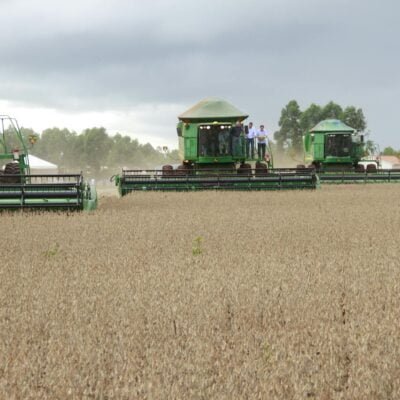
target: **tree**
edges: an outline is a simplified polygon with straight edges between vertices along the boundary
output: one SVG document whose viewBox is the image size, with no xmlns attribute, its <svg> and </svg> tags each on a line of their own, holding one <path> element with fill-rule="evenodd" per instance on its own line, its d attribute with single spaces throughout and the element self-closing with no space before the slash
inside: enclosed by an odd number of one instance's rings
<svg viewBox="0 0 400 400">
<path fill-rule="evenodd" d="M 303 112 L 301 113 L 300 122 L 300 126 L 303 133 L 308 131 L 318 124 L 322 119 L 322 111 L 321 107 L 313 103 Z"/>
<path fill-rule="evenodd" d="M 108 165 L 117 166 L 120 168 L 127 166 L 131 166 L 134 162 L 137 155 L 137 151 L 139 144 L 135 139 L 133 142 L 129 136 L 123 136 L 118 133 L 112 138 L 112 145 L 109 152 L 107 162 Z"/>
<path fill-rule="evenodd" d="M 366 131 L 365 130 L 367 125 L 366 122 L 362 109 L 357 109 L 353 106 L 349 106 L 343 111 L 342 120 L 344 122 L 351 127 L 355 129 L 360 132 Z"/>
<path fill-rule="evenodd" d="M 383 153 L 382 151 L 382 155 L 393 156 L 397 156 L 398 152 L 396 150 L 389 146 L 389 147 L 384 148 Z"/>
<path fill-rule="evenodd" d="M 43 131 L 37 143 L 32 148 L 31 152 L 39 157 L 43 158 L 52 162 L 59 166 L 62 169 L 75 166 L 77 158 L 73 145 L 77 135 L 67 129 L 61 129 L 54 127 Z"/>
<path fill-rule="evenodd" d="M 22 149 L 21 141 L 18 137 L 16 129 L 10 125 L 4 128 L 4 132 L 5 140 L 5 144 L 8 152 L 10 152 L 14 149 Z M 30 137 L 37 137 L 38 135 L 33 129 L 29 128 L 25 128 L 21 127 L 20 131 L 22 138 L 23 143 L 24 142 L 25 146 L 29 148 L 31 146 L 30 141 Z M 5 150 L 1 144 L 0 146 L 0 152 Z M 2 139 L 0 136 L 0 140 Z"/>
<path fill-rule="evenodd" d="M 278 151 L 282 151 L 284 146 L 289 144 L 296 153 L 302 153 L 302 135 L 300 125 L 300 121 L 301 113 L 300 108 L 297 101 L 293 100 L 288 103 L 286 107 L 282 109 L 280 118 L 279 122 L 280 130 L 274 133 L 274 137 L 277 142 Z"/>
<path fill-rule="evenodd" d="M 110 149 L 112 145 L 112 140 L 107 134 L 105 128 L 101 127 L 99 128 L 93 127 L 95 128 L 87 129 L 82 133 L 83 141 L 83 147 L 84 159 L 86 162 L 88 167 L 92 170 L 93 174 L 97 174 L 100 170 L 102 166 L 105 166 L 108 154 Z"/>
<path fill-rule="evenodd" d="M 168 150 L 166 153 L 166 157 L 168 162 L 173 163 L 177 163 L 180 161 L 179 152 L 177 149 L 172 149 L 174 150 Z"/>
<path fill-rule="evenodd" d="M 342 107 L 332 101 L 323 107 L 323 108 L 321 112 L 321 120 L 330 119 L 342 119 L 343 113 Z"/>
<path fill-rule="evenodd" d="M 377 145 L 371 140 L 367 140 L 366 139 L 364 148 L 365 150 L 365 156 L 372 156 L 378 154 L 377 147 Z"/>
</svg>

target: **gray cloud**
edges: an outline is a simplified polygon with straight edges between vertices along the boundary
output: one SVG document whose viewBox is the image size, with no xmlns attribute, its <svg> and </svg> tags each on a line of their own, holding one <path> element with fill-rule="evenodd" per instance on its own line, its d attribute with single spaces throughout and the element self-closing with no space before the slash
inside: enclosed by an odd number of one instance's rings
<svg viewBox="0 0 400 400">
<path fill-rule="evenodd" d="M 112 4 L 104 0 L 74 1 L 61 5 L 56 2 L 33 0 L 17 1 L 3 3 L 4 11 L 0 17 L 0 49 L 1 99 L 13 101 L 29 106 L 49 107 L 67 111 L 131 110 L 139 105 L 181 104 L 183 110 L 203 97 L 213 95 L 226 98 L 251 114 L 253 120 L 267 123 L 272 130 L 276 128 L 281 108 L 292 98 L 297 99 L 303 108 L 314 102 L 323 104 L 333 99 L 343 105 L 355 105 L 363 108 L 374 136 L 383 145 L 391 144 L 400 149 L 400 140 L 394 131 L 397 121 L 396 99 L 399 87 L 399 58 L 396 41 L 400 30 L 396 18 L 400 9 L 397 2 L 389 0 L 384 4 L 376 1 L 314 0 L 254 0 L 248 1 L 206 0 L 195 2 L 180 0 L 131 1 L 121 0 Z"/>
</svg>

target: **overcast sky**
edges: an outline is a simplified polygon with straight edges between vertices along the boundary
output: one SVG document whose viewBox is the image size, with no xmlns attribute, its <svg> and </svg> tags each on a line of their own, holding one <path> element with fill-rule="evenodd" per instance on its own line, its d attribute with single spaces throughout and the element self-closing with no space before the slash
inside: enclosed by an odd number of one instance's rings
<svg viewBox="0 0 400 400">
<path fill-rule="evenodd" d="M 398 101 L 399 97 L 400 55 L 398 42 L 400 35 L 400 2 L 393 0 L 186 0 L 0 0 L 2 11 L 0 15 L 0 113 L 16 116 L 21 125 L 40 131 L 50 126 L 65 127 L 78 131 L 93 126 L 104 126 L 111 134 L 117 131 L 136 137 L 142 142 L 177 147 L 176 124 L 177 116 L 202 98 L 210 96 L 223 97 L 248 114 L 257 125 L 264 123 L 272 132 L 277 129 L 281 108 L 295 98 L 303 109 L 314 103 L 323 105 L 332 100 L 344 106 L 353 105 L 364 110 L 372 138 L 383 147 L 390 145 L 400 149 Z"/>
</svg>

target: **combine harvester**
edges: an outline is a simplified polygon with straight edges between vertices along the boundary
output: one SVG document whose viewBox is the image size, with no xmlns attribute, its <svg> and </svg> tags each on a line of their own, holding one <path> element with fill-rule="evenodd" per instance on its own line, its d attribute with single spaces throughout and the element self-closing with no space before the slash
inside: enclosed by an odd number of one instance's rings
<svg viewBox="0 0 400 400">
<path fill-rule="evenodd" d="M 115 181 L 121 196 L 136 191 L 184 191 L 207 190 L 273 190 L 296 189 L 316 189 L 318 180 L 315 170 L 310 168 L 274 169 L 272 156 L 265 162 L 250 160 L 246 160 L 245 139 L 243 133 L 236 137 L 232 128 L 238 121 L 242 121 L 249 116 L 226 101 L 213 98 L 209 98 L 201 101 L 179 116 L 177 128 L 180 156 L 182 163 L 175 169 L 170 165 L 164 165 L 161 170 L 123 170 L 122 174 L 112 177 Z"/>
<path fill-rule="evenodd" d="M 16 120 L 4 115 L 0 117 L 0 161 L 5 164 L 0 173 L 0 210 L 8 209 L 69 210 L 94 210 L 97 206 L 97 196 L 95 187 L 83 181 L 82 174 L 56 174 L 30 175 L 28 148 Z M 31 135 L 28 140 L 32 146 L 37 139 Z"/>
<path fill-rule="evenodd" d="M 339 120 L 331 119 L 320 122 L 303 137 L 305 157 L 305 164 L 312 168 L 317 172 L 321 184 L 328 183 L 340 184 L 345 183 L 365 183 L 400 182 L 400 170 L 380 169 L 379 155 L 369 160 L 363 158 L 365 151 L 364 137 L 348 126 Z"/>
</svg>

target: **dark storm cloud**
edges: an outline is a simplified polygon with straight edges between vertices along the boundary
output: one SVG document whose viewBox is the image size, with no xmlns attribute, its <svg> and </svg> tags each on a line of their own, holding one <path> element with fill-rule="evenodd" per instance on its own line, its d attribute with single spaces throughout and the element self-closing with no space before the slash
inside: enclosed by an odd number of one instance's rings
<svg viewBox="0 0 400 400">
<path fill-rule="evenodd" d="M 179 103 L 186 107 L 203 97 L 213 95 L 227 98 L 248 112 L 258 121 L 266 121 L 269 126 L 275 127 L 282 107 L 293 97 L 305 108 L 312 102 L 323 103 L 333 100 L 345 105 L 352 104 L 364 108 L 371 129 L 383 129 L 375 134 L 385 143 L 391 142 L 400 148 L 400 139 L 395 138 L 390 127 L 396 123 L 397 112 L 395 102 L 399 87 L 399 58 L 396 47 L 399 30 L 396 17 L 400 8 L 396 1 L 379 2 L 373 1 L 261 0 L 241 1 L 210 0 L 187 2 L 182 0 L 134 1 L 117 1 L 114 7 L 104 0 L 86 1 L 84 5 L 73 1 L 61 6 L 48 1 L 11 1 L 3 5 L 5 11 L 0 18 L 1 52 L 0 73 L 2 77 L 0 98 L 36 105 L 67 110 L 109 110 L 130 109 L 139 104 Z"/>
</svg>

